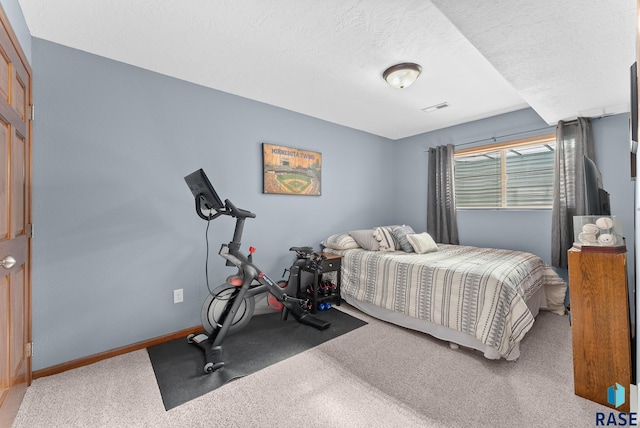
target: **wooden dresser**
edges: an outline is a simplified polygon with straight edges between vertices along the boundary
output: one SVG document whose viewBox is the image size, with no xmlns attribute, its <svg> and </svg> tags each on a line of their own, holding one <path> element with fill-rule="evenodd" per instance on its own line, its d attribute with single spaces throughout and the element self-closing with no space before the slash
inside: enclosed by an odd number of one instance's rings
<svg viewBox="0 0 640 428">
<path fill-rule="evenodd" d="M 632 378 L 631 347 L 631 337 L 627 277 L 626 252 L 600 252 L 580 250 L 572 248 L 568 253 L 569 282 L 575 394 L 587 399 L 624 412 L 629 412 L 629 388 Z M 617 383 L 625 387 L 625 403 L 617 408 L 608 402 L 608 389 Z"/>
</svg>

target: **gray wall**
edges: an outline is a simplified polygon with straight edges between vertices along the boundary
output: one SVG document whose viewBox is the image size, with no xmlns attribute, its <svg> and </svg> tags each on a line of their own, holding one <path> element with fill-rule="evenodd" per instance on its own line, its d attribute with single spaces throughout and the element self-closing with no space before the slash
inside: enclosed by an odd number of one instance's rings
<svg viewBox="0 0 640 428">
<path fill-rule="evenodd" d="M 530 109 L 396 141 L 389 140 L 174 79 L 34 38 L 32 42 L 35 98 L 38 114 L 34 126 L 34 170 L 33 325 L 35 370 L 118 347 L 199 324 L 200 307 L 206 294 L 204 268 L 206 223 L 195 215 L 192 198 L 182 178 L 197 168 L 204 168 L 221 196 L 258 215 L 246 223 L 244 244 L 257 247 L 256 262 L 277 280 L 292 258 L 287 249 L 293 245 L 314 245 L 331 233 L 402 222 L 421 232 L 426 229 L 426 148 L 440 144 L 465 142 L 538 128 L 550 128 Z M 522 249 L 550 259 L 550 211 L 485 210 L 459 212 L 460 234 L 463 244 Z M 316 198 L 261 194 L 261 142 L 319 151 L 323 154 L 322 196 Z M 598 159 L 607 189 L 612 193 L 612 207 L 631 235 L 633 210 L 626 149 L 626 115 L 594 121 Z M 229 218 L 214 220 L 209 235 L 212 252 L 209 268 L 212 286 L 219 284 L 231 271 L 216 254 L 220 243 L 230 240 L 234 223 Z M 183 287 L 185 302 L 174 306 L 171 292 Z"/>
<path fill-rule="evenodd" d="M 394 160 L 393 146 L 388 140 L 274 107 L 202 87 L 33 38 L 34 94 L 39 114 L 34 124 L 33 189 L 33 213 L 36 232 L 33 247 L 33 304 L 34 370 L 200 324 L 200 308 L 206 295 L 204 276 L 206 222 L 196 216 L 193 199 L 182 177 L 202 166 L 222 198 L 258 214 L 245 225 L 244 244 L 257 247 L 256 262 L 276 280 L 293 260 L 288 248 L 295 245 L 312 245 L 318 249 L 320 241 L 333 232 L 391 223 L 392 214 L 379 197 L 392 194 L 392 181 L 378 170 Z M 322 197 L 262 195 L 262 141 L 321 152 L 323 156 Z M 220 284 L 232 271 L 217 254 L 220 244 L 231 240 L 234 223 L 226 216 L 211 223 L 209 235 L 212 252 L 209 268 L 212 286 Z M 173 305 L 173 289 L 184 288 L 184 303 Z"/>
</svg>

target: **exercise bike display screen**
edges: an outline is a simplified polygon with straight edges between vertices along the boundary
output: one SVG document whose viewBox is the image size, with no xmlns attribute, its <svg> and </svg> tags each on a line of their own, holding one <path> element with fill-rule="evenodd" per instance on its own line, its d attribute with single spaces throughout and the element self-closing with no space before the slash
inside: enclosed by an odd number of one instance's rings
<svg viewBox="0 0 640 428">
<path fill-rule="evenodd" d="M 224 211 L 224 205 L 202 169 L 199 169 L 184 178 L 194 197 L 196 198 L 200 198 L 205 208 L 211 210 L 220 211 Z"/>
</svg>

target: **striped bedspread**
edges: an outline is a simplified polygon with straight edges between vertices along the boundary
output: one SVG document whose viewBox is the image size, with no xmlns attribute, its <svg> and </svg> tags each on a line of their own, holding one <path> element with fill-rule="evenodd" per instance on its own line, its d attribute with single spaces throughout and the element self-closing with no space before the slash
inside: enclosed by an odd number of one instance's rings
<svg viewBox="0 0 640 428">
<path fill-rule="evenodd" d="M 566 289 L 566 284 L 555 272 L 538 257 L 529 253 L 508 250 L 439 244 L 439 251 L 421 255 L 399 251 L 393 252 L 377 252 L 360 249 L 338 250 L 327 250 L 343 255 L 342 268 L 342 293 L 361 301 L 470 334 L 485 344 L 497 350 L 502 357 L 507 357 L 516 344 L 521 340 L 534 323 L 534 318 L 525 301 L 542 286 L 549 285 Z"/>
</svg>

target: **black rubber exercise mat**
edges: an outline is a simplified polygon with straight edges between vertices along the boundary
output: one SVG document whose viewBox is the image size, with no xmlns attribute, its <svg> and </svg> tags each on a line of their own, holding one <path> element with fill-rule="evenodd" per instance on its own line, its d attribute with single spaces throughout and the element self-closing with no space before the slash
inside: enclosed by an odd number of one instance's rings
<svg viewBox="0 0 640 428">
<path fill-rule="evenodd" d="M 245 328 L 227 337 L 222 344 L 224 367 L 211 374 L 204 373 L 204 351 L 196 345 L 188 343 L 186 338 L 173 341 L 147 348 L 166 411 L 216 389 L 231 380 L 248 375 L 367 324 L 363 321 L 338 310 L 333 309 L 313 315 L 332 323 L 328 329 L 321 331 L 299 323 L 290 315 L 288 321 L 281 321 L 279 313 L 265 314 L 254 317 Z"/>
</svg>

